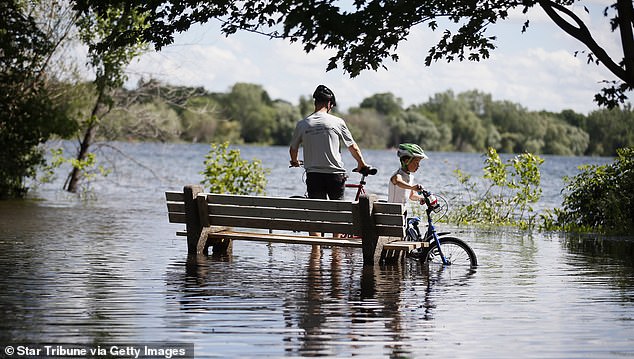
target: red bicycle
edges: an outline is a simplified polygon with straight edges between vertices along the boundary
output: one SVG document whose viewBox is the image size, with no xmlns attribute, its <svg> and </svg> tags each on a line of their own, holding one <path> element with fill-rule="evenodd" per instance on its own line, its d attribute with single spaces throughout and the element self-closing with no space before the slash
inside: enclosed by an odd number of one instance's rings
<svg viewBox="0 0 634 359">
<path fill-rule="evenodd" d="M 364 188 L 366 184 L 365 178 L 370 175 L 375 175 L 378 173 L 378 169 L 371 167 L 364 167 L 359 170 L 355 168 L 352 172 L 359 172 L 362 176 L 360 182 L 357 184 L 345 184 L 345 188 L 356 188 L 357 190 L 355 200 L 358 200 L 361 194 L 366 194 L 365 190 Z"/>
</svg>

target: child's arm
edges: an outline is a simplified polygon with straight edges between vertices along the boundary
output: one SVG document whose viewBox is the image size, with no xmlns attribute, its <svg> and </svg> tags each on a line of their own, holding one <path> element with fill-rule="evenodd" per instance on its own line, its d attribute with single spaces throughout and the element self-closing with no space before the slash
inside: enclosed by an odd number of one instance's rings
<svg viewBox="0 0 634 359">
<path fill-rule="evenodd" d="M 424 190 L 424 189 L 421 184 L 417 184 L 413 186 L 417 187 L 416 188 L 416 190 L 411 190 L 409 198 L 411 199 L 409 200 L 420 202 L 424 199 L 424 196 L 418 194 L 418 192 L 420 192 Z"/>
<path fill-rule="evenodd" d="M 423 186 L 419 184 L 415 184 L 411 185 L 403 180 L 401 175 L 398 173 L 391 177 L 390 181 L 395 185 L 399 187 L 410 191 L 409 198 L 414 201 L 420 201 L 424 197 L 418 194 L 418 192 L 423 190 Z"/>
</svg>

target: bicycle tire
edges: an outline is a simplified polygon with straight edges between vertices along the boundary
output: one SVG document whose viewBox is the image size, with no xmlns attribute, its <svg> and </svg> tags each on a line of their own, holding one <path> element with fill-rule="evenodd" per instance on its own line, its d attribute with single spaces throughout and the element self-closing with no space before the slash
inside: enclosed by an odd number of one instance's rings
<svg viewBox="0 0 634 359">
<path fill-rule="evenodd" d="M 477 260 L 476 255 L 472 248 L 464 241 L 458 238 L 445 236 L 439 238 L 441 250 L 446 259 L 449 261 L 451 266 L 473 267 L 477 267 Z M 432 241 L 425 257 L 425 261 L 430 264 L 439 265 L 443 265 L 442 259 L 440 256 L 436 242 Z"/>
</svg>

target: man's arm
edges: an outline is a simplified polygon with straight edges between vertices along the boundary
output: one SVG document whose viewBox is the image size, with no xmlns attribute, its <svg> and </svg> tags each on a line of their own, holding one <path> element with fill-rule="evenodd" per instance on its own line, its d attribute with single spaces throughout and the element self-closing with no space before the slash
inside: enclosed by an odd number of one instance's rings
<svg viewBox="0 0 634 359">
<path fill-rule="evenodd" d="M 365 162 L 360 149 L 356 143 L 354 143 L 347 148 L 350 152 L 352 156 L 357 162 L 357 169 L 359 170 L 364 167 L 368 167 L 367 163 Z"/>
<path fill-rule="evenodd" d="M 290 165 L 293 167 L 299 167 L 300 165 L 299 161 L 298 160 L 298 155 L 299 149 L 297 148 L 293 148 L 293 146 L 290 146 L 289 149 L 290 161 Z"/>
</svg>

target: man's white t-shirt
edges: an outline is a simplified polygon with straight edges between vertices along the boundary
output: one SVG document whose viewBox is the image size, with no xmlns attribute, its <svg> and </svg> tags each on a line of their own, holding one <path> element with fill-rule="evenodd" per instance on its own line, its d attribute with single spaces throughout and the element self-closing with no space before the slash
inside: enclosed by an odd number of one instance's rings
<svg viewBox="0 0 634 359">
<path fill-rule="evenodd" d="M 388 183 L 388 202 L 393 203 L 399 203 L 406 204 L 409 197 L 411 191 L 397 186 L 390 181 Z M 390 176 L 390 180 L 396 174 L 400 174 L 404 182 L 405 182 L 411 185 L 413 184 L 414 176 L 401 168 L 400 168 Z"/>
<path fill-rule="evenodd" d="M 297 123 L 291 142 L 291 147 L 298 150 L 301 143 L 303 146 L 303 155 L 304 167 L 308 173 L 312 172 L 336 174 L 346 174 L 340 151 L 340 139 L 347 148 L 355 143 L 352 136 L 343 119 L 325 112 L 316 112 Z"/>
</svg>

